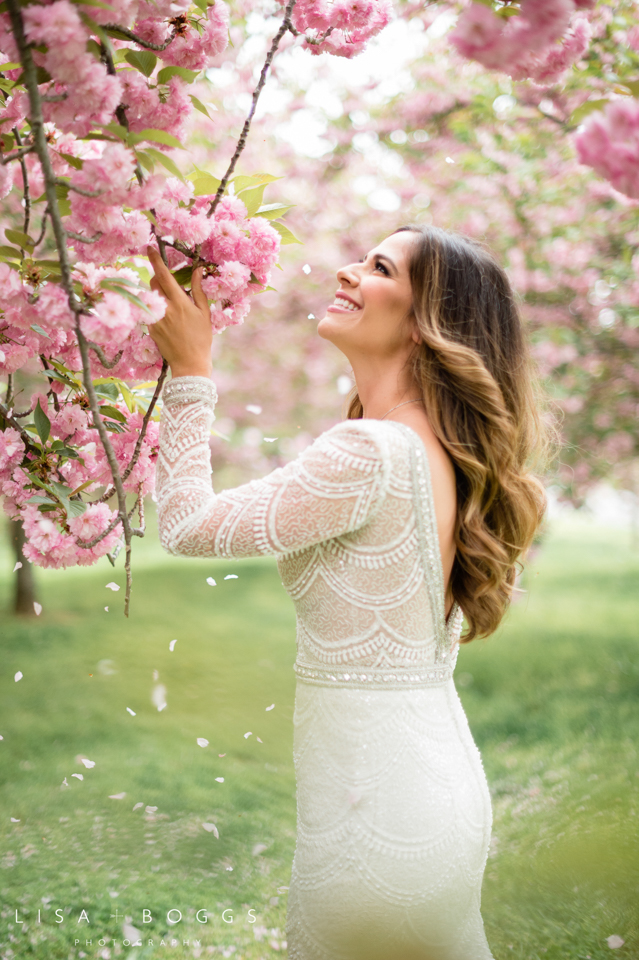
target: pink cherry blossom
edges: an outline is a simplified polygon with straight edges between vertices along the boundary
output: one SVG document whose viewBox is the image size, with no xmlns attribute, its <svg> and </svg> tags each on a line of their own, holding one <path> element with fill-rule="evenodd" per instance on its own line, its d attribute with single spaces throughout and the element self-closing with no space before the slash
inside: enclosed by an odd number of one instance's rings
<svg viewBox="0 0 639 960">
<path fill-rule="evenodd" d="M 580 162 L 592 167 L 602 176 L 608 179 L 615 188 L 630 197 L 639 198 L 639 103 L 632 98 L 622 97 L 607 104 L 605 111 L 592 113 L 575 137 L 575 144 Z"/>
</svg>

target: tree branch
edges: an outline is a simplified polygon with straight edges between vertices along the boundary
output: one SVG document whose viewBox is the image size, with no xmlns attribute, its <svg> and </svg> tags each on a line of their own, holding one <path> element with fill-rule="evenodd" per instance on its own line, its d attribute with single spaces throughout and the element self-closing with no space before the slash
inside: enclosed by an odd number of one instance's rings
<svg viewBox="0 0 639 960">
<path fill-rule="evenodd" d="M 119 350 L 112 360 L 108 360 L 101 346 L 94 342 L 87 340 L 87 346 L 95 352 L 102 366 L 108 369 L 115 367 L 123 355 L 123 349 Z"/>
<path fill-rule="evenodd" d="M 70 183 L 62 179 L 58 179 L 57 182 L 58 185 L 67 187 L 70 190 L 86 197 L 96 197 L 101 195 L 103 191 L 97 190 L 98 191 L 87 190 Z"/>
<path fill-rule="evenodd" d="M 116 30 L 130 40 L 147 49 L 154 51 L 162 51 L 167 48 L 176 36 L 175 30 L 166 41 L 160 45 L 144 40 L 140 37 L 128 29 L 116 24 L 108 23 L 103 25 L 103 29 L 108 30 Z"/>
<path fill-rule="evenodd" d="M 253 92 L 251 106 L 243 127 L 232 158 L 207 213 L 208 218 L 213 214 L 222 197 L 239 158 L 246 144 L 247 138 L 260 94 L 265 84 L 270 67 L 276 52 L 283 37 L 292 27 L 291 16 L 296 0 L 288 0 L 283 21 L 271 44 L 261 71 L 258 83 Z M 199 260 L 199 252 L 201 245 L 199 245 L 197 251 Z"/>
<path fill-rule="evenodd" d="M 20 149 L 13 153 L 9 154 L 5 157 L 0 159 L 0 163 L 3 165 L 6 165 L 14 160 L 19 159 L 27 154 L 35 151 L 35 147 L 32 145 Z"/>
<path fill-rule="evenodd" d="M 95 243 L 99 241 L 103 235 L 103 233 L 99 232 L 92 237 L 88 238 L 81 235 L 73 231 L 67 229 L 65 230 L 66 236 L 77 241 L 89 244 Z"/>
<path fill-rule="evenodd" d="M 28 176 L 24 155 L 19 157 L 22 175 L 25 206 L 23 232 L 28 236 L 30 221 L 30 214 L 31 206 L 29 185 Z M 17 144 L 21 148 L 22 142 L 17 126 L 13 128 L 13 133 Z"/>
<path fill-rule="evenodd" d="M 141 429 L 130 461 L 123 473 L 122 478 L 124 482 L 131 473 L 137 463 L 148 424 L 159 396 L 167 374 L 168 366 L 167 361 L 163 360 L 161 373 L 159 375 L 155 390 L 144 417 Z"/>
</svg>

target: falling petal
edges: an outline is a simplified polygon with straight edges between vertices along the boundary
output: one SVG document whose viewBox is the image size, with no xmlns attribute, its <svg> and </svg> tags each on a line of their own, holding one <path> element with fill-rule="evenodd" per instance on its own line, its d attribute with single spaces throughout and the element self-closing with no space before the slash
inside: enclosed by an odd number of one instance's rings
<svg viewBox="0 0 639 960">
<path fill-rule="evenodd" d="M 223 783 L 224 782 L 224 778 L 222 777 L 218 777 L 216 778 L 215 778 L 217 782 Z"/>
<path fill-rule="evenodd" d="M 14 681 L 17 682 L 22 679 L 23 675 L 21 671 L 17 671 L 14 676 Z"/>
<path fill-rule="evenodd" d="M 217 585 L 215 579 L 212 577 L 208 577 L 206 580 L 207 584 L 211 586 L 215 586 Z"/>
<path fill-rule="evenodd" d="M 209 745 L 209 741 L 205 738 L 197 738 L 197 744 L 201 747 L 205 748 Z"/>
<path fill-rule="evenodd" d="M 219 833 L 217 828 L 215 824 L 210 822 L 206 822 L 201 825 L 205 831 L 213 833 L 216 838 L 219 839 Z"/>
<path fill-rule="evenodd" d="M 275 704 L 274 703 L 272 704 L 266 708 L 265 707 L 266 712 L 270 711 L 274 708 Z"/>
<path fill-rule="evenodd" d="M 159 673 L 157 670 L 153 670 L 153 679 L 154 681 L 158 681 L 159 677 Z"/>
<path fill-rule="evenodd" d="M 263 843 L 258 843 L 253 846 L 252 851 L 252 856 L 257 856 L 263 852 L 268 849 L 268 845 Z"/>
<path fill-rule="evenodd" d="M 66 777 L 65 777 L 61 786 L 65 786 L 68 787 L 70 786 L 67 781 Z"/>
<path fill-rule="evenodd" d="M 244 738 L 246 739 L 252 735 L 252 733 L 251 731 L 244 733 Z"/>
<path fill-rule="evenodd" d="M 222 753 L 224 754 L 218 754 L 219 757 L 222 758 L 226 756 L 226 753 Z"/>
<path fill-rule="evenodd" d="M 252 404 L 246 405 L 246 410 L 251 413 L 258 415 L 262 412 L 262 407 L 258 405 Z"/>
<path fill-rule="evenodd" d="M 271 443 L 276 441 L 279 438 L 271 438 L 265 437 L 263 438 L 264 442 L 266 442 Z"/>
<path fill-rule="evenodd" d="M 134 812 L 143 806 L 144 806 L 143 802 L 137 802 L 132 809 Z"/>
<path fill-rule="evenodd" d="M 170 643 L 169 648 L 171 653 L 172 651 L 173 653 L 177 639 L 173 639 Z"/>
<path fill-rule="evenodd" d="M 625 941 L 621 937 L 617 935 L 612 935 L 607 938 L 607 943 L 610 949 L 616 949 L 620 948 L 624 945 Z"/>
<path fill-rule="evenodd" d="M 276 889 L 278 894 L 282 894 L 288 891 L 290 887 L 286 886 L 282 886 Z"/>
<path fill-rule="evenodd" d="M 104 609 L 107 612 L 109 612 L 109 607 L 107 606 L 105 606 Z"/>
<path fill-rule="evenodd" d="M 4 738 L 1 734 L 0 736 L 0 740 L 3 740 Z"/>
<path fill-rule="evenodd" d="M 21 569 L 23 565 L 22 562 L 18 561 L 19 562 L 16 562 L 12 572 L 16 572 L 17 570 Z"/>
<path fill-rule="evenodd" d="M 33 606 L 36 615 L 38 616 L 41 614 L 42 610 L 42 605 L 34 601 Z"/>
<path fill-rule="evenodd" d="M 16 822 L 21 822 L 20 819 L 18 819 L 11 817 L 11 822 L 18 823 Z"/>
<path fill-rule="evenodd" d="M 120 587 L 119 585 L 112 581 L 107 584 L 106 583 L 106 588 L 110 589 L 115 592 L 115 591 L 119 591 Z"/>
<path fill-rule="evenodd" d="M 167 692 L 166 687 L 162 684 L 156 684 L 152 691 L 151 698 L 152 702 L 156 707 L 158 711 L 161 711 L 167 707 L 166 698 L 166 694 Z"/>
<path fill-rule="evenodd" d="M 126 796 L 126 792 L 121 792 L 121 793 L 113 795 L 109 795 L 109 798 L 112 799 L 120 800 L 125 798 Z"/>
<path fill-rule="evenodd" d="M 226 575 L 223 580 L 237 579 L 239 575 L 235 575 L 231 574 L 230 575 Z"/>
<path fill-rule="evenodd" d="M 263 743 L 263 740 L 262 742 L 261 738 L 258 737 L 256 738 L 259 743 Z"/>
<path fill-rule="evenodd" d="M 71 776 L 76 778 L 80 780 L 83 780 L 84 778 L 82 774 L 74 773 Z"/>
<path fill-rule="evenodd" d="M 134 711 L 129 707 L 126 708 L 126 709 L 132 716 L 136 716 L 136 712 Z"/>
<path fill-rule="evenodd" d="M 311 313 L 311 314 L 308 315 L 308 319 L 311 320 L 315 319 L 315 315 Z"/>
<path fill-rule="evenodd" d="M 305 264 L 302 268 L 303 272 L 307 275 L 309 275 L 312 269 L 310 265 L 309 264 Z"/>
<path fill-rule="evenodd" d="M 147 805 L 145 808 L 145 812 L 148 813 L 152 813 L 157 812 L 158 808 L 157 806 L 153 806 Z"/>
<path fill-rule="evenodd" d="M 91 768 L 95 766 L 95 761 L 92 761 L 86 758 L 81 758 L 81 761 L 86 768 Z"/>
</svg>

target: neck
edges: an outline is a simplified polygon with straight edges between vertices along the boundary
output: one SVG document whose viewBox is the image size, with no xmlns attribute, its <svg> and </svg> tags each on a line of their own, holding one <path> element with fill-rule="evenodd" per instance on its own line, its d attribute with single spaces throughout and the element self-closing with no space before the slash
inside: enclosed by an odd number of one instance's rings
<svg viewBox="0 0 639 960">
<path fill-rule="evenodd" d="M 419 389 L 409 376 L 404 357 L 401 362 L 392 363 L 385 359 L 377 362 L 368 358 L 366 362 L 352 363 L 358 395 L 362 404 L 364 418 L 380 419 L 394 407 L 408 400 L 421 399 Z M 401 415 L 405 409 L 410 409 L 409 405 L 390 414 L 388 419 L 393 419 L 396 413 Z"/>
</svg>

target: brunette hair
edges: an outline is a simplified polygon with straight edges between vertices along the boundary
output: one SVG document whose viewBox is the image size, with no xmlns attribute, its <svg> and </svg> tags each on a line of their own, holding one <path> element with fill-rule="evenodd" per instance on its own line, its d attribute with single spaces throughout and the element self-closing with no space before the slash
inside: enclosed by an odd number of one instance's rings
<svg viewBox="0 0 639 960">
<path fill-rule="evenodd" d="M 416 237 L 408 258 L 413 298 L 412 310 L 421 338 L 410 359 L 414 380 L 422 393 L 430 425 L 453 461 L 457 484 L 456 555 L 451 576 L 452 595 L 464 612 L 468 627 L 462 642 L 489 635 L 497 628 L 511 601 L 519 557 L 525 554 L 544 515 L 547 500 L 541 482 L 530 471 L 546 444 L 526 338 L 516 301 L 505 271 L 479 243 L 438 228 L 411 224 L 395 232 L 411 231 Z M 362 418 L 363 407 L 357 393 L 351 399 L 347 418 Z"/>
</svg>

